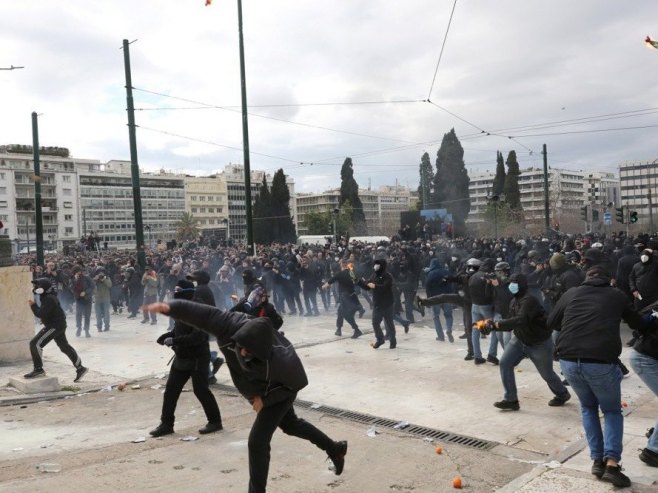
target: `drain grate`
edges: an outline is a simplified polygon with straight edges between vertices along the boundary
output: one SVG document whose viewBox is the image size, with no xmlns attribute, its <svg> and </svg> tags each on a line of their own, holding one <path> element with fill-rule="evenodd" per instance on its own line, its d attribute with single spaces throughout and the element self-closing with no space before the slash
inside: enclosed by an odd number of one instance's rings
<svg viewBox="0 0 658 493">
<path fill-rule="evenodd" d="M 377 417 L 362 413 L 338 408 L 330 406 L 318 405 L 311 402 L 297 399 L 294 404 L 299 408 L 305 409 L 341 418 L 348 419 L 352 421 L 373 426 L 392 429 L 403 433 L 407 433 L 418 437 L 429 438 L 443 442 L 456 444 L 481 450 L 490 450 L 499 444 L 493 442 L 417 425 L 411 424 L 401 429 L 394 428 L 400 421 Z M 228 392 L 236 392 L 235 387 L 221 384 L 212 386 Z"/>
<path fill-rule="evenodd" d="M 358 412 L 336 408 L 331 406 L 317 405 L 307 401 L 298 400 L 295 401 L 295 405 L 300 408 L 307 409 L 336 417 L 348 419 L 355 422 L 387 428 L 425 438 L 435 439 L 443 442 L 456 444 L 481 450 L 490 450 L 498 444 L 493 442 L 416 425 L 410 424 L 401 429 L 395 428 L 399 421 L 373 416 Z"/>
</svg>

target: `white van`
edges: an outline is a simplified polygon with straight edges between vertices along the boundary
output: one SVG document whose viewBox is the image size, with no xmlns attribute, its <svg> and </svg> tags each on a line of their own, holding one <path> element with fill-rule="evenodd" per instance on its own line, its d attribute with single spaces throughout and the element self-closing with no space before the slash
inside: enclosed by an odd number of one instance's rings
<svg viewBox="0 0 658 493">
<path fill-rule="evenodd" d="M 381 242 L 385 242 L 390 243 L 390 238 L 386 236 L 354 236 L 349 239 L 350 243 L 357 242 L 365 243 L 370 244 L 376 244 Z"/>
<path fill-rule="evenodd" d="M 297 245 L 301 246 L 305 244 L 316 245 L 325 245 L 331 242 L 333 236 L 329 235 L 304 235 L 297 238 Z"/>
</svg>

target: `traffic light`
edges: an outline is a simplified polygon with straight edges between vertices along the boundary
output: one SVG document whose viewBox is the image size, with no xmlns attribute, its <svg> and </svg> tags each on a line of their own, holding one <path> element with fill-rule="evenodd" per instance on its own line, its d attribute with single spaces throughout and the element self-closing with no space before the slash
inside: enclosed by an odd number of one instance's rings
<svg viewBox="0 0 658 493">
<path fill-rule="evenodd" d="M 599 211 L 593 209 L 592 212 L 592 222 L 598 222 L 599 220 Z"/>
<path fill-rule="evenodd" d="M 620 208 L 616 208 L 616 221 L 621 223 L 623 224 L 625 223 L 624 212 L 624 208 L 622 207 Z"/>
<path fill-rule="evenodd" d="M 588 207 L 587 205 L 583 207 L 581 207 L 581 211 L 580 215 L 582 220 L 586 222 L 587 222 L 588 218 Z"/>
<path fill-rule="evenodd" d="M 631 211 L 630 214 L 630 223 L 633 224 L 638 222 L 638 215 L 637 211 Z"/>
</svg>

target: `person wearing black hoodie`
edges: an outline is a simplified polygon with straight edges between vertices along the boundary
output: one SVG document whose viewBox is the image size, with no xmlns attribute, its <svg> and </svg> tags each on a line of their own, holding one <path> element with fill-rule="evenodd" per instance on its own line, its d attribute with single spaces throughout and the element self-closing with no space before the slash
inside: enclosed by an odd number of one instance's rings
<svg viewBox="0 0 658 493">
<path fill-rule="evenodd" d="M 239 392 L 249 401 L 257 414 L 248 439 L 250 482 L 249 493 L 265 493 L 269 469 L 271 437 L 278 426 L 286 434 L 308 440 L 327 453 L 335 468 L 334 473 L 339 476 L 343 471 L 347 446 L 347 441 L 334 441 L 316 427 L 296 415 L 293 406 L 298 391 L 305 387 L 308 382 L 303 365 L 292 345 L 281 333 L 275 330 L 270 319 L 266 317 L 254 318 L 243 313 L 223 311 L 213 307 L 181 300 L 175 300 L 169 303 L 158 303 L 147 306 L 146 310 L 162 313 L 182 322 L 190 324 L 215 336 L 224 355 L 234 383 Z"/>
<path fill-rule="evenodd" d="M 529 293 L 527 279 L 523 274 L 515 274 L 510 277 L 507 288 L 512 295 L 507 315 L 504 319 L 494 323 L 497 331 L 512 331 L 512 335 L 506 346 L 500 361 L 500 371 L 504 392 L 503 400 L 495 403 L 495 407 L 504 410 L 518 411 L 520 409 L 515 380 L 515 369 L 524 358 L 528 357 L 555 396 L 549 401 L 548 406 L 563 406 L 571 397 L 567 389 L 553 369 L 553 355 L 554 347 L 551 335 L 551 331 L 546 324 L 546 315 L 542 305 L 538 299 Z"/>
<path fill-rule="evenodd" d="M 374 272 L 367 282 L 362 279 L 358 281 L 358 285 L 364 289 L 373 291 L 372 323 L 376 340 L 371 346 L 376 350 L 386 342 L 381 327 L 382 319 L 386 327 L 391 349 L 395 349 L 397 345 L 394 318 L 395 299 L 393 289 L 393 277 L 386 271 L 387 263 L 385 259 L 376 259 L 373 268 Z"/>
<path fill-rule="evenodd" d="M 173 348 L 175 355 L 165 388 L 160 425 L 150 432 L 151 436 L 158 437 L 174 433 L 175 412 L 178 399 L 185 384 L 191 378 L 195 395 L 204 409 L 208 422 L 203 428 L 199 429 L 199 433 L 206 434 L 222 430 L 222 423 L 220 411 L 215 398 L 209 388 L 207 372 L 210 362 L 210 356 L 208 334 L 176 319 L 173 331 L 164 333 L 157 339 L 156 343 Z M 193 283 L 188 280 L 179 280 L 174 289 L 174 299 L 193 300 L 196 291 Z"/>
<path fill-rule="evenodd" d="M 32 281 L 34 294 L 40 296 L 41 306 L 37 305 L 33 299 L 27 301 L 35 317 L 39 318 L 44 326 L 29 343 L 34 368 L 32 372 L 24 375 L 27 379 L 47 375 L 43 369 L 42 352 L 44 347 L 53 339 L 60 349 L 71 361 L 76 369 L 76 377 L 73 382 L 78 382 L 89 370 L 81 364 L 81 360 L 74 348 L 69 344 L 65 333 L 67 325 L 66 316 L 58 300 L 56 292 L 49 278 L 40 278 Z"/>
</svg>

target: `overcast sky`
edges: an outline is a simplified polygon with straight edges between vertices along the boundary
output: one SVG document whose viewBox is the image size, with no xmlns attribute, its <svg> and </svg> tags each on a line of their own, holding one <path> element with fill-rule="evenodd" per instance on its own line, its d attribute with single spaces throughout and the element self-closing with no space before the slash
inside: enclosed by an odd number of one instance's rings
<svg viewBox="0 0 658 493">
<path fill-rule="evenodd" d="M 495 168 L 496 151 L 516 150 L 521 167 L 542 166 L 541 147 L 546 142 L 550 166 L 570 169 L 614 171 L 625 161 L 658 159 L 658 50 L 648 50 L 642 42 L 647 34 L 658 38 L 658 1 L 652 0 L 625 2 L 593 0 L 458 0 L 434 84 L 433 80 L 454 0 L 243 0 L 243 9 L 251 157 L 251 168 L 273 172 L 281 168 L 294 178 L 297 191 L 320 191 L 340 186 L 340 168 L 346 156 L 352 157 L 359 187 L 390 185 L 418 186 L 418 163 L 426 151 L 434 164 L 442 136 L 454 127 L 464 147 L 469 175 Z M 68 147 L 76 158 L 130 160 L 128 137 L 122 39 L 138 40 L 130 46 L 136 115 L 139 164 L 146 170 L 168 169 L 200 174 L 221 170 L 227 163 L 242 163 L 237 5 L 236 0 L 216 0 L 207 8 L 202 0 L 23 0 L 0 3 L 0 67 L 25 66 L 22 70 L 0 71 L 0 144 L 31 144 L 31 111 L 39 112 L 40 145 Z M 537 128 L 540 123 L 565 123 Z M 377 104 L 322 104 L 376 102 Z"/>
</svg>

